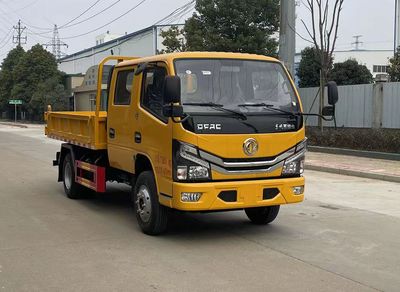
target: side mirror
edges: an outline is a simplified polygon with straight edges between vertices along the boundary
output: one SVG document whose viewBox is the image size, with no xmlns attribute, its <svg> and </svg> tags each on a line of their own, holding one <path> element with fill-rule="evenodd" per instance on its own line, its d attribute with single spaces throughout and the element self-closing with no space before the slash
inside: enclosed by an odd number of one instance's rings
<svg viewBox="0 0 400 292">
<path fill-rule="evenodd" d="M 180 103 L 181 99 L 181 81 L 179 76 L 166 76 L 165 79 L 163 91 L 163 101 L 164 105 L 170 104 L 173 103 Z"/>
<path fill-rule="evenodd" d="M 331 105 L 335 105 L 337 102 L 339 97 L 338 94 L 338 89 L 337 85 L 335 81 L 330 81 L 327 83 L 328 95 L 328 104 Z"/>
<path fill-rule="evenodd" d="M 183 109 L 181 105 L 174 105 L 174 103 L 181 103 L 181 81 L 179 76 L 166 76 L 165 78 L 163 90 L 163 115 L 167 117 L 183 117 Z"/>
</svg>

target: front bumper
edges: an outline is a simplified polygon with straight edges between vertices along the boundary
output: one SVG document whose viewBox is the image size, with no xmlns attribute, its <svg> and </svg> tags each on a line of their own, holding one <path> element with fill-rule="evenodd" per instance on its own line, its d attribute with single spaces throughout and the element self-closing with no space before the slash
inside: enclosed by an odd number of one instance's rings
<svg viewBox="0 0 400 292">
<path fill-rule="evenodd" d="M 277 205 L 302 202 L 305 194 L 295 195 L 293 191 L 293 187 L 298 186 L 304 186 L 305 181 L 304 177 L 298 177 L 296 178 L 285 178 L 258 180 L 235 181 L 221 182 L 193 183 L 180 183 L 174 182 L 173 187 L 172 208 L 185 211 L 203 211 L 222 210 L 237 209 L 266 206 Z M 181 202 L 181 192 L 199 192 L 203 194 L 198 202 Z M 237 197 L 235 202 L 226 202 L 217 196 L 223 191 L 237 191 Z M 276 188 L 280 191 L 276 196 L 271 199 L 263 199 L 263 191 L 267 188 Z"/>
</svg>

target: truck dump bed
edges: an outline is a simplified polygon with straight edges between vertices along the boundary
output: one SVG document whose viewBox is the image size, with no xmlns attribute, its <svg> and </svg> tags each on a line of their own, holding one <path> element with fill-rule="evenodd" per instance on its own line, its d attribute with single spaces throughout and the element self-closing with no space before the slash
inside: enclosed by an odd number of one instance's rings
<svg viewBox="0 0 400 292">
<path fill-rule="evenodd" d="M 51 111 L 51 105 L 45 115 L 45 120 L 47 124 L 45 128 L 45 134 L 50 138 L 68 142 L 68 143 L 95 150 L 107 149 L 107 130 L 106 128 L 107 112 L 100 110 L 101 106 L 101 90 L 103 70 L 104 66 L 107 62 L 112 61 L 119 63 L 125 60 L 130 60 L 138 57 L 114 56 L 110 56 L 105 58 L 99 63 L 97 88 L 96 103 L 96 111 L 86 111 L 76 112 L 72 111 L 54 112 Z"/>
<path fill-rule="evenodd" d="M 87 148 L 98 150 L 107 148 L 107 133 L 106 126 L 107 112 L 101 111 L 98 113 L 98 117 L 96 117 L 96 112 L 53 112 L 49 111 L 45 113 L 45 119 L 47 122 L 45 129 L 45 134 L 50 138 L 56 139 Z"/>
</svg>

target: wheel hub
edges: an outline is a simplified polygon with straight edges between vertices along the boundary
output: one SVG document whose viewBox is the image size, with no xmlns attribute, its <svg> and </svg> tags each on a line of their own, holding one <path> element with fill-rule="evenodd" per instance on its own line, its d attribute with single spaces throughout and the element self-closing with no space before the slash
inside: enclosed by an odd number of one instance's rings
<svg viewBox="0 0 400 292">
<path fill-rule="evenodd" d="M 70 163 L 66 163 L 64 169 L 64 181 L 65 187 L 69 190 L 71 189 L 72 181 L 72 169 Z"/>
<path fill-rule="evenodd" d="M 146 186 L 142 185 L 142 187 L 141 185 L 137 194 L 136 204 L 137 212 L 143 222 L 147 222 L 150 220 L 151 214 L 151 203 L 150 192 Z"/>
</svg>

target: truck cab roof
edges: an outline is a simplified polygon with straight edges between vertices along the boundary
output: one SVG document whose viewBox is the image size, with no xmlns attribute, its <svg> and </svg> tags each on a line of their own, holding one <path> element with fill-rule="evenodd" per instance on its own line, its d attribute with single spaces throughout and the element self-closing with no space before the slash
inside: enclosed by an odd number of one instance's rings
<svg viewBox="0 0 400 292">
<path fill-rule="evenodd" d="M 204 58 L 235 59 L 247 59 L 265 61 L 280 62 L 275 58 L 262 55 L 242 53 L 220 52 L 179 52 L 177 53 L 160 54 L 154 56 L 139 58 L 134 59 L 125 61 L 119 63 L 116 67 L 122 67 L 147 62 L 157 62 L 161 61 L 169 63 L 176 59 Z"/>
</svg>

